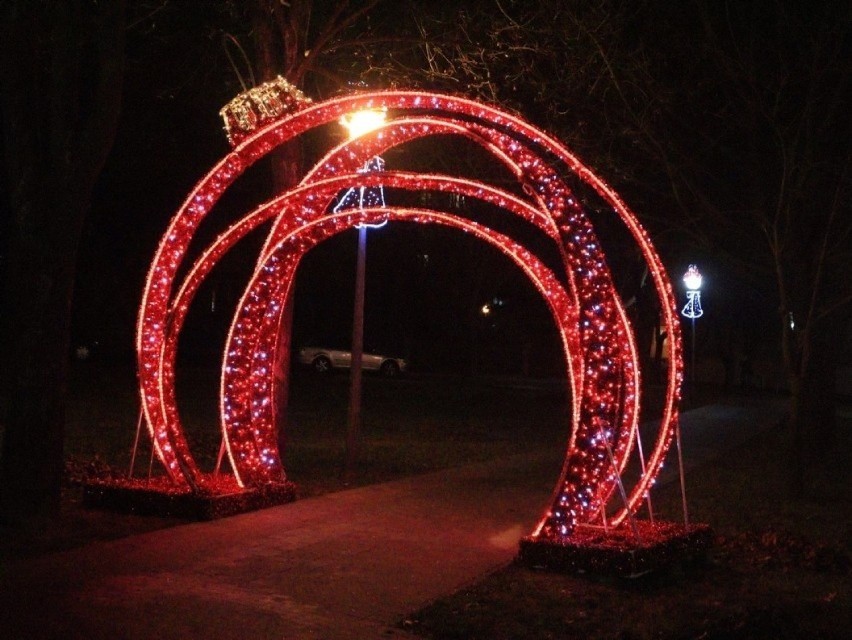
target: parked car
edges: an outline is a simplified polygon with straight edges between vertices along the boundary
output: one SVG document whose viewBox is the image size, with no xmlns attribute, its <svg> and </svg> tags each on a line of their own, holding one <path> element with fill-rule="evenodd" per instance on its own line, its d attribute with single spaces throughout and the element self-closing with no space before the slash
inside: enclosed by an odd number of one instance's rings
<svg viewBox="0 0 852 640">
<path fill-rule="evenodd" d="M 350 351 L 317 347 L 305 347 L 298 350 L 298 360 L 301 364 L 309 366 L 316 372 L 322 374 L 327 373 L 334 369 L 347 369 L 351 367 L 352 355 Z M 386 377 L 396 377 L 405 372 L 407 368 L 407 363 L 404 359 L 390 356 L 363 352 L 362 357 L 362 370 L 375 371 Z"/>
</svg>

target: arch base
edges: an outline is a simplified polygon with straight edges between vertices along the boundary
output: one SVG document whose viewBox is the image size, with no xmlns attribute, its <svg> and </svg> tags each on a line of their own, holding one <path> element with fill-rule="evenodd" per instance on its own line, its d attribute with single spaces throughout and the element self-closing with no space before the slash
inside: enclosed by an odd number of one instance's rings
<svg viewBox="0 0 852 640">
<path fill-rule="evenodd" d="M 138 515 L 175 517 L 199 521 L 212 520 L 290 503 L 296 499 L 296 486 L 293 482 L 270 483 L 250 488 L 240 488 L 232 475 L 221 474 L 217 477 L 209 476 L 204 484 L 204 492 L 194 492 L 188 487 L 177 486 L 168 479 L 161 477 L 150 479 L 116 479 L 92 481 L 84 485 L 83 504 L 88 507 Z"/>
<path fill-rule="evenodd" d="M 714 535 L 708 524 L 689 524 L 635 520 L 636 532 L 627 524 L 605 530 L 601 527 L 586 525 L 578 525 L 569 539 L 551 540 L 541 536 L 527 536 L 520 541 L 519 559 L 527 566 L 565 573 L 576 573 L 625 578 L 634 578 L 656 571 L 677 565 L 685 567 L 700 565 L 705 559 L 707 550 L 711 547 Z"/>
</svg>

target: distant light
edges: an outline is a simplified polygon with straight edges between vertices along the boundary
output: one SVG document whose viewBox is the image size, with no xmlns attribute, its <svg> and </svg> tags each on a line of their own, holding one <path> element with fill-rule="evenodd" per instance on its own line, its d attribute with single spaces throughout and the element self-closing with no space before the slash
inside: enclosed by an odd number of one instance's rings
<svg viewBox="0 0 852 640">
<path fill-rule="evenodd" d="M 351 139 L 357 138 L 382 126 L 386 119 L 386 109 L 366 109 L 341 116 L 339 123 L 347 128 Z"/>
<path fill-rule="evenodd" d="M 683 280 L 688 290 L 696 291 L 700 289 L 702 284 L 702 277 L 696 265 L 689 265 L 688 269 L 683 278 Z"/>
<path fill-rule="evenodd" d="M 490 305 L 486 303 L 482 306 L 480 311 L 482 315 L 488 315 L 491 313 L 491 309 Z"/>
</svg>

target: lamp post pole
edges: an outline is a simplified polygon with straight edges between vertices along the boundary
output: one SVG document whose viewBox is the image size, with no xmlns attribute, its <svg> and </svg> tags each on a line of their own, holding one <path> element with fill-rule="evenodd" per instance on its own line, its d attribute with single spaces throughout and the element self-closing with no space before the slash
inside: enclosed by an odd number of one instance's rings
<svg viewBox="0 0 852 640">
<path fill-rule="evenodd" d="M 692 383 L 694 388 L 696 380 L 696 362 L 695 358 L 696 348 L 696 340 L 695 319 L 694 316 L 691 320 L 691 361 Z"/>
<path fill-rule="evenodd" d="M 365 273 L 366 259 L 367 225 L 362 224 L 358 227 L 358 239 L 350 368 L 350 390 L 343 469 L 341 478 L 345 485 L 354 481 L 360 444 L 362 417 L 363 337 L 364 329 Z M 351 140 L 381 126 L 385 120 L 385 112 L 381 110 L 366 110 L 344 116 L 340 122 L 348 131 Z M 364 188 L 359 187 L 358 207 L 363 206 Z M 345 205 L 346 195 L 341 203 Z"/>
<path fill-rule="evenodd" d="M 351 353 L 350 382 L 350 399 L 348 413 L 343 474 L 343 481 L 347 484 L 353 480 L 355 475 L 355 467 L 358 456 L 360 435 L 362 420 L 361 416 L 362 398 L 362 376 L 364 317 L 365 277 L 367 226 L 361 225 L 358 229 L 358 246 L 356 268 L 355 297 L 354 305 Z"/>
</svg>

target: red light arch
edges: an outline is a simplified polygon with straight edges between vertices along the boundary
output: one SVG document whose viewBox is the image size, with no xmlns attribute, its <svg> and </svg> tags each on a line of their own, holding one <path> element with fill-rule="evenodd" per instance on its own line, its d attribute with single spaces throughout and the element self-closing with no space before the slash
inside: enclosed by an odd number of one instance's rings
<svg viewBox="0 0 852 640">
<path fill-rule="evenodd" d="M 632 332 L 589 216 L 561 175 L 567 171 L 593 189 L 622 220 L 641 251 L 651 273 L 672 347 L 665 407 L 657 439 L 644 470 L 611 519 L 614 526 L 637 510 L 657 474 L 676 429 L 682 371 L 680 333 L 673 293 L 660 260 L 641 225 L 615 192 L 557 141 L 512 115 L 473 101 L 445 95 L 410 92 L 383 92 L 337 98 L 281 117 L 237 142 L 237 146 L 197 185 L 171 221 L 155 255 L 143 295 L 137 330 L 137 354 L 142 407 L 155 452 L 174 483 L 198 490 L 210 490 L 191 453 L 176 408 L 174 382 L 176 344 L 191 299 L 209 270 L 238 240 L 264 220 L 275 220 L 234 320 L 225 349 L 220 400 L 223 435 L 239 486 L 253 486 L 285 479 L 271 417 L 273 381 L 269 358 L 274 352 L 283 305 L 299 260 L 307 249 L 331 235 L 379 215 L 462 228 L 499 247 L 525 271 L 549 303 L 562 336 L 573 402 L 569 447 L 550 505 L 534 535 L 554 539 L 569 536 L 575 525 L 598 517 L 609 501 L 637 438 L 639 417 L 639 370 Z M 238 176 L 277 146 L 351 112 L 366 108 L 385 108 L 393 116 L 383 128 L 332 149 L 296 187 L 251 211 L 223 234 L 200 257 L 180 283 L 175 280 L 198 225 Z M 328 214 L 329 204 L 339 190 L 357 183 L 413 190 L 441 190 L 484 200 L 540 228 L 559 248 L 566 287 L 526 248 L 488 228 L 443 212 L 411 209 L 361 209 Z M 462 135 L 480 144 L 515 174 L 527 197 L 523 199 L 475 180 L 401 172 L 357 173 L 365 158 L 408 141 L 438 134 Z"/>
</svg>

